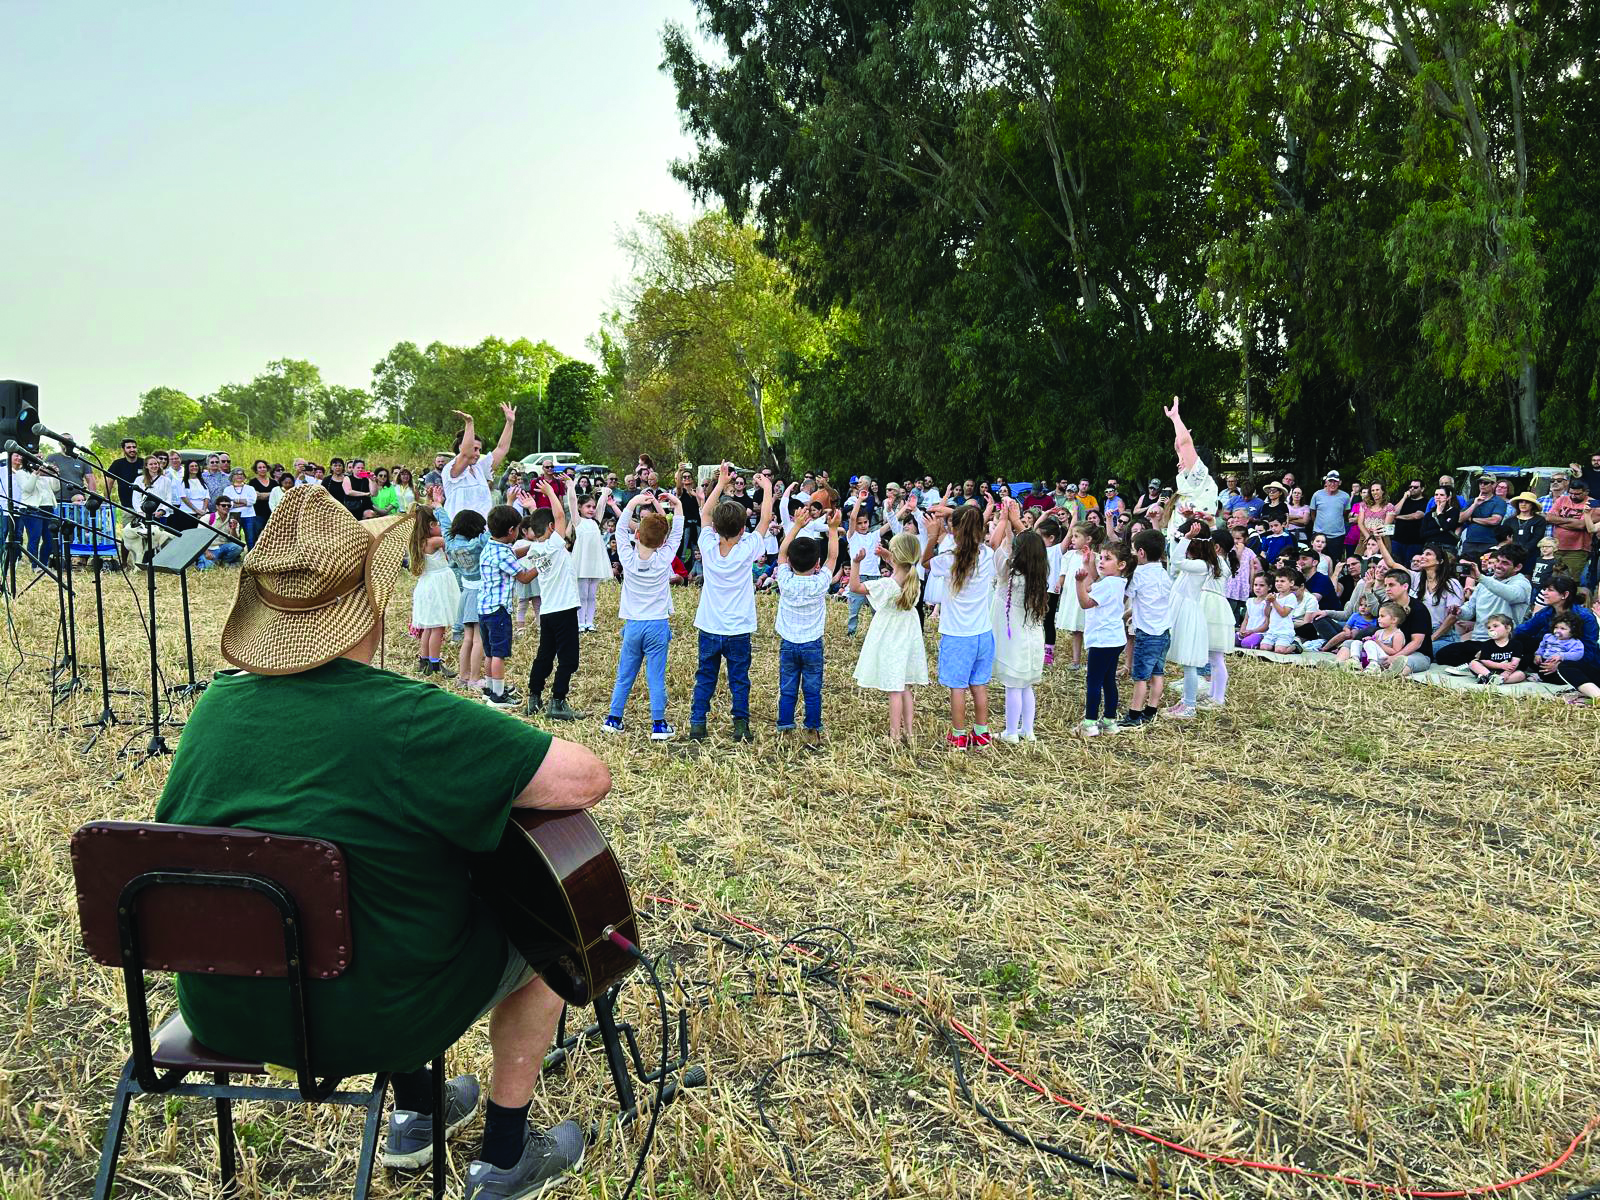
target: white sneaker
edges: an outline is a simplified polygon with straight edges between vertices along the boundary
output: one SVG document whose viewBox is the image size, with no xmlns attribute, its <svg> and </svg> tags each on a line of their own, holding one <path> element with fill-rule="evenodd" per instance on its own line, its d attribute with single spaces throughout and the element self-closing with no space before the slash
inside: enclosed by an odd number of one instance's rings
<svg viewBox="0 0 1600 1200">
<path fill-rule="evenodd" d="M 1006 731 L 1002 731 L 998 736 L 999 740 L 1008 744 L 1015 744 L 1019 743 L 1022 736 L 1018 733 Z"/>
<path fill-rule="evenodd" d="M 1081 722 L 1080 731 L 1084 737 L 1095 737 L 1101 734 L 1101 724 L 1098 720 L 1086 719 Z"/>
</svg>

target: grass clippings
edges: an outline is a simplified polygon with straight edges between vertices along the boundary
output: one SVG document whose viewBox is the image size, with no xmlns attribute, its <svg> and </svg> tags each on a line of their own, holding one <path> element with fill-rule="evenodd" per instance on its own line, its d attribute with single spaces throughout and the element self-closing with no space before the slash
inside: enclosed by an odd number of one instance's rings
<svg viewBox="0 0 1600 1200">
<path fill-rule="evenodd" d="M 597 812 L 639 896 L 647 950 L 669 951 L 692 1007 L 694 1055 L 711 1081 L 664 1112 L 640 1193 L 653 1197 L 1149 1196 L 1006 1139 L 962 1101 L 934 1016 L 959 1019 L 1004 1059 L 1058 1094 L 1194 1147 L 1414 1187 L 1467 1188 L 1510 1178 L 1550 1161 L 1600 1108 L 1600 903 L 1592 800 L 1600 740 L 1595 713 L 1235 660 L 1228 707 L 1134 735 L 1076 740 L 1083 676 L 1054 667 L 1039 692 L 1039 744 L 953 757 L 942 749 L 943 693 L 923 689 L 916 752 L 886 749 L 886 704 L 854 687 L 842 605 L 828 610 L 824 754 L 775 734 L 777 657 L 770 597 L 763 597 L 753 672 L 754 746 L 732 744 L 721 691 L 710 743 L 650 744 L 642 677 L 621 739 L 598 733 L 617 658 L 616 590 L 604 589 L 599 633 L 584 637 L 573 699 L 592 719 L 556 731 L 590 745 L 612 765 L 616 787 Z M 119 974 L 88 962 L 79 944 L 67 838 L 88 819 L 149 817 L 170 759 L 133 767 L 115 751 L 145 744 L 137 725 L 115 727 L 83 752 L 100 706 L 92 606 L 80 588 L 79 648 L 91 686 L 51 708 L 44 667 L 55 639 L 55 596 L 41 583 L 17 603 L 0 638 L 0 672 L 8 670 L 0 733 L 0 1198 L 87 1195 L 114 1081 L 128 1050 Z M 978 1100 L 1025 1133 L 1209 1197 L 1346 1196 L 1346 1187 L 1191 1162 L 1042 1099 L 968 1052 L 963 1064 Z M 356 1113 L 237 1104 L 245 1197 L 330 1196 L 351 1188 L 360 1131 Z M 205 1197 L 216 1190 L 213 1124 L 205 1104 L 173 1099 L 135 1104 L 120 1176 L 124 1196 Z M 895 981 L 922 998 L 904 1018 L 879 1011 L 866 984 L 841 990 L 795 955 L 756 956 L 695 927 L 762 940 L 719 918 L 641 899 L 649 893 L 737 914 L 780 936 L 827 924 L 849 937 L 848 968 Z M 602 1120 L 614 1103 L 598 1052 L 588 1048 L 536 1090 L 534 1120 Z M 130 589 L 111 572 L 105 592 L 114 688 L 147 687 L 144 637 Z M 218 571 L 190 579 L 201 675 L 219 667 L 216 642 L 238 576 Z M 632 1168 L 637 1131 L 603 1141 L 560 1195 L 615 1196 Z M 696 656 L 692 591 L 675 591 L 669 715 L 684 727 Z M 175 580 L 159 580 L 160 659 L 167 685 L 183 681 L 182 627 Z M 1527 1195 L 1563 1195 L 1600 1174 L 1588 1143 Z M 654 995 L 636 981 L 621 1004 L 654 1058 Z M 386 652 L 400 670 L 414 660 L 403 593 L 393 605 Z M 453 1068 L 487 1072 L 482 1026 L 453 1051 Z M 423 1197 L 428 1182 L 384 1176 L 375 1193 Z M 271 746 L 241 747 L 239 770 L 271 772 Z M 455 1182 L 476 1145 L 476 1126 L 452 1145 Z M 524 678 L 536 636 L 519 636 L 510 677 Z M 142 721 L 146 703 L 115 695 L 118 715 Z M 416 764 L 445 786 L 449 764 Z"/>
</svg>

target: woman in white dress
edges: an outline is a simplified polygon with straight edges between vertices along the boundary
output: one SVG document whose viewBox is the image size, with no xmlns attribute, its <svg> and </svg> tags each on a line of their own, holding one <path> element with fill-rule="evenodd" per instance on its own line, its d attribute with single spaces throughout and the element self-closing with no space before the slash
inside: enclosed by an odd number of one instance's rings
<svg viewBox="0 0 1600 1200">
<path fill-rule="evenodd" d="M 914 726 L 914 686 L 929 683 L 925 642 L 917 611 L 921 588 L 916 566 L 922 558 L 922 544 L 916 534 L 900 533 L 891 539 L 885 559 L 892 573 L 863 582 L 859 565 L 867 550 L 861 548 L 852 561 L 849 587 L 852 593 L 866 595 L 875 612 L 862 646 L 854 676 L 860 687 L 889 693 L 889 743 L 911 743 Z"/>
<path fill-rule="evenodd" d="M 601 581 L 612 577 L 612 569 L 602 533 L 596 518 L 601 502 L 593 495 L 578 495 L 569 487 L 564 498 L 575 534 L 572 551 L 574 575 L 578 582 L 579 600 L 578 620 L 580 633 L 595 631 L 598 588 Z M 609 489 L 602 489 L 600 497 L 609 496 Z"/>
</svg>

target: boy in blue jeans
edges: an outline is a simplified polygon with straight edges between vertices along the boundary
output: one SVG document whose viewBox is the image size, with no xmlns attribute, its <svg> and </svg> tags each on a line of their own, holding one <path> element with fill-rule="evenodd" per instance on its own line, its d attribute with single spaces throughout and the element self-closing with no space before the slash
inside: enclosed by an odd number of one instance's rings
<svg viewBox="0 0 1600 1200">
<path fill-rule="evenodd" d="M 1133 540 L 1135 567 L 1127 592 L 1132 617 L 1133 645 L 1131 668 L 1133 695 L 1127 714 L 1117 723 L 1120 730 L 1137 729 L 1153 720 L 1157 713 L 1165 682 L 1165 663 L 1171 639 L 1172 582 L 1163 563 L 1166 544 L 1164 535 L 1156 529 L 1141 531 Z"/>
<path fill-rule="evenodd" d="M 820 751 L 822 720 L 823 642 L 828 592 L 838 553 L 841 512 L 836 506 L 827 513 L 828 551 L 824 568 L 819 570 L 822 548 L 815 536 L 795 537 L 802 524 L 792 523 L 779 550 L 774 577 L 780 596 L 775 628 L 780 637 L 780 688 L 776 727 L 779 732 L 793 731 L 797 693 L 803 690 L 805 709 L 805 747 Z"/>
<path fill-rule="evenodd" d="M 538 575 L 535 566 L 526 568 L 511 546 L 516 540 L 521 513 L 512 506 L 501 505 L 491 508 L 485 520 L 490 540 L 484 547 L 479 559 L 480 583 L 478 594 L 479 636 L 482 641 L 487 676 L 484 699 L 489 706 L 506 709 L 520 703 L 520 696 L 504 683 L 505 664 L 512 651 L 512 623 L 509 609 L 513 582 L 529 582 Z"/>
<path fill-rule="evenodd" d="M 601 728 L 606 733 L 622 733 L 622 716 L 642 663 L 646 673 L 652 721 L 651 741 L 665 741 L 673 737 L 676 729 L 665 719 L 667 650 L 671 639 L 669 619 L 673 609 L 670 587 L 673 573 L 671 565 L 683 533 L 681 505 L 675 493 L 642 491 L 627 502 L 615 532 L 616 553 L 623 572 L 619 616 L 625 623 L 610 711 Z M 633 520 L 635 510 L 643 503 L 653 507 L 639 521 L 636 535 Z M 669 523 L 662 509 L 662 498 L 672 504 L 676 519 Z"/>
<path fill-rule="evenodd" d="M 763 551 L 763 531 L 770 520 L 773 501 L 770 478 L 759 473 L 754 477 L 763 497 L 756 529 L 747 529 L 747 511 L 740 502 L 721 499 L 732 469 L 727 462 L 720 464 L 717 481 L 701 508 L 710 525 L 700 531 L 697 549 L 703 584 L 695 618 L 699 656 L 690 714 L 690 739 L 703 740 L 708 736 L 707 721 L 721 663 L 726 660 L 734 741 L 752 742 L 749 721 L 751 638 L 756 628 L 754 564 Z"/>
</svg>

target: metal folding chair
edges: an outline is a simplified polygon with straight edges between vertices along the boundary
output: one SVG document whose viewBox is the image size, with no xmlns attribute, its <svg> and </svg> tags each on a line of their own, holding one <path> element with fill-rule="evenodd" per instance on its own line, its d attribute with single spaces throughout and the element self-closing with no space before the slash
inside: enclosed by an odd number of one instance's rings
<svg viewBox="0 0 1600 1200">
<path fill-rule="evenodd" d="M 306 982 L 342 975 L 353 955 L 346 868 L 341 850 L 325 841 L 239 829 L 102 821 L 79 828 L 70 843 L 85 950 L 95 960 L 124 973 L 132 1051 L 116 1088 L 93 1193 L 96 1200 L 110 1197 L 130 1103 L 139 1095 L 196 1097 L 215 1100 L 219 1161 L 224 1190 L 236 1180 L 232 1100 L 353 1105 L 367 1110 L 354 1198 L 365 1200 L 369 1191 L 388 1075 L 379 1071 L 368 1091 L 339 1090 L 340 1077 L 319 1078 L 310 1054 L 313 1013 L 308 1006 Z M 176 1012 L 151 1035 L 143 972 L 186 972 L 285 980 L 296 1054 L 297 1087 L 232 1084 L 230 1077 L 266 1075 L 264 1063 L 217 1053 L 199 1042 Z M 433 1196 L 442 1198 L 446 1175 L 443 1119 L 434 1121 Z M 443 1058 L 432 1063 L 436 1114 L 445 1113 Z M 211 1075 L 211 1083 L 184 1082 L 192 1075 Z"/>
</svg>

